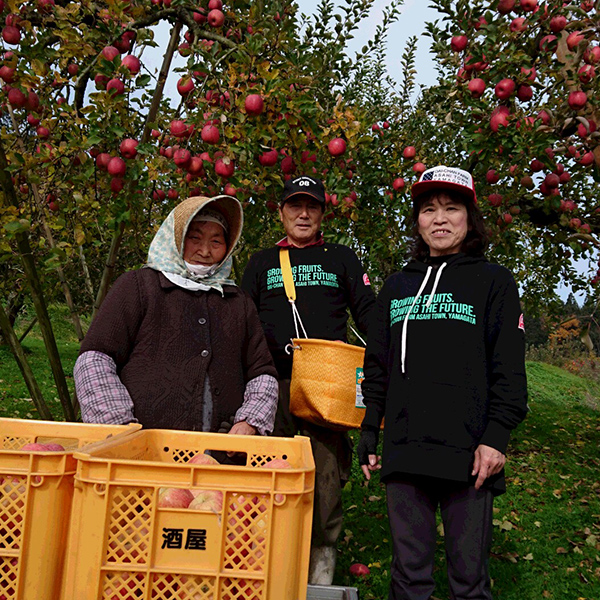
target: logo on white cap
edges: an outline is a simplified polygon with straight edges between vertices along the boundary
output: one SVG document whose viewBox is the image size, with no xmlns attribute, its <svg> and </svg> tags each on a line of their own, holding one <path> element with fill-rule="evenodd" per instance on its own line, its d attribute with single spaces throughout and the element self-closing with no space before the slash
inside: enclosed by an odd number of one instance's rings
<svg viewBox="0 0 600 600">
<path fill-rule="evenodd" d="M 432 181 L 452 183 L 462 186 L 467 187 L 472 190 L 474 188 L 472 175 L 468 172 L 461 169 L 443 166 L 437 166 L 423 172 L 420 181 Z"/>
</svg>

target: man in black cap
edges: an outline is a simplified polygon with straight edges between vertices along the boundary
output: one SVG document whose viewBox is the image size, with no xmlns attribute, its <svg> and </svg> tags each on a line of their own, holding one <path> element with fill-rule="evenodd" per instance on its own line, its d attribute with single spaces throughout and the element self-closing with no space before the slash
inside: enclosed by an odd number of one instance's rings
<svg viewBox="0 0 600 600">
<path fill-rule="evenodd" d="M 299 176 L 286 181 L 278 212 L 286 234 L 274 247 L 260 251 L 251 257 L 242 279 L 242 288 L 248 292 L 256 304 L 267 341 L 279 374 L 279 404 L 273 435 L 292 436 L 299 432 L 310 437 L 316 466 L 315 497 L 309 583 L 327 585 L 332 584 L 336 553 L 336 542 L 342 528 L 342 512 L 341 491 L 350 474 L 351 460 L 351 443 L 346 433 L 327 429 L 293 417 L 289 411 L 289 397 L 292 357 L 284 351 L 291 339 L 297 336 L 291 306 L 286 297 L 280 265 L 279 251 L 288 247 L 296 291 L 296 306 L 308 337 L 321 339 L 347 341 L 348 308 L 360 330 L 366 332 L 375 299 L 368 277 L 354 251 L 344 245 L 325 242 L 321 229 L 325 205 L 325 188 L 320 180 L 310 176 Z"/>
</svg>

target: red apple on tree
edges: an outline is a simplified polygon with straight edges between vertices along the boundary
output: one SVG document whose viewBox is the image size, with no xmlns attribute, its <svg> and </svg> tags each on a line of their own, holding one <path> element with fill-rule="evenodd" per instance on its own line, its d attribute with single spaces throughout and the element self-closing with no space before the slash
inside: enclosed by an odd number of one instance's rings
<svg viewBox="0 0 600 600">
<path fill-rule="evenodd" d="M 281 170 L 285 175 L 289 175 L 293 174 L 296 170 L 296 166 L 295 162 L 291 156 L 285 156 L 281 162 Z"/>
<path fill-rule="evenodd" d="M 120 151 L 122 156 L 127 159 L 133 159 L 137 155 L 137 151 L 138 141 L 130 138 L 126 138 L 121 142 L 120 147 Z"/>
<path fill-rule="evenodd" d="M 416 154 L 416 150 L 414 146 L 408 146 L 403 149 L 403 157 L 407 159 L 415 158 Z"/>
<path fill-rule="evenodd" d="M 126 164 L 124 160 L 119 157 L 112 157 L 108 163 L 107 168 L 108 173 L 114 177 L 124 177 L 126 170 Z"/>
<path fill-rule="evenodd" d="M 584 39 L 584 36 L 578 31 L 573 31 L 568 35 L 566 40 L 567 46 L 570 51 L 574 50 Z"/>
<path fill-rule="evenodd" d="M 19 43 L 21 39 L 21 33 L 19 28 L 15 26 L 11 25 L 6 25 L 2 31 L 2 38 L 6 43 L 11 45 L 15 45 Z"/>
<path fill-rule="evenodd" d="M 194 89 L 194 83 L 192 77 L 184 77 L 180 78 L 177 84 L 177 89 L 178 93 L 182 96 L 186 96 L 191 93 Z"/>
<path fill-rule="evenodd" d="M 216 144 L 219 142 L 220 136 L 218 128 L 213 125 L 209 124 L 205 125 L 201 131 L 201 139 L 205 142 L 209 144 Z"/>
<path fill-rule="evenodd" d="M 595 74 L 595 67 L 590 64 L 586 64 L 581 66 L 578 72 L 578 77 L 582 83 L 587 84 L 594 78 Z"/>
<path fill-rule="evenodd" d="M 48 128 L 40 125 L 36 129 L 36 134 L 42 139 L 46 139 L 50 136 L 50 132 Z"/>
<path fill-rule="evenodd" d="M 0 69 L 0 76 L 4 81 L 6 83 L 10 83 L 14 82 L 15 76 L 15 69 L 4 65 Z"/>
<path fill-rule="evenodd" d="M 501 126 L 505 128 L 508 124 L 510 115 L 510 112 L 508 108 L 504 106 L 498 106 L 492 113 L 490 120 L 490 127 L 493 132 L 497 132 Z"/>
<path fill-rule="evenodd" d="M 107 153 L 101 153 L 97 155 L 96 160 L 96 164 L 98 168 L 98 169 L 106 171 L 109 163 L 112 157 Z"/>
<path fill-rule="evenodd" d="M 121 80 L 117 78 L 113 78 L 108 81 L 106 88 L 107 92 L 114 96 L 122 95 L 125 90 L 125 85 Z"/>
<path fill-rule="evenodd" d="M 245 110 L 248 115 L 255 116 L 259 115 L 263 112 L 264 108 L 264 100 L 260 94 L 251 94 L 246 97 L 245 102 Z"/>
<path fill-rule="evenodd" d="M 139 58 L 134 55 L 128 55 L 122 58 L 122 66 L 128 69 L 131 75 L 135 75 L 139 73 L 141 67 Z"/>
<path fill-rule="evenodd" d="M 14 108 L 23 108 L 26 104 L 27 100 L 27 96 L 23 92 L 17 88 L 10 88 L 8 95 L 8 101 L 10 105 Z"/>
<path fill-rule="evenodd" d="M 111 62 L 120 54 L 118 49 L 113 46 L 107 46 L 102 50 L 101 54 L 103 58 L 110 62 Z"/>
<path fill-rule="evenodd" d="M 467 36 L 463 35 L 459 35 L 451 37 L 451 49 L 455 52 L 460 52 L 464 50 L 467 46 L 468 40 Z"/>
<path fill-rule="evenodd" d="M 333 138 L 328 144 L 328 150 L 331 156 L 339 156 L 345 153 L 346 149 L 346 143 L 344 139 L 340 138 Z"/>
<path fill-rule="evenodd" d="M 184 168 L 190 163 L 191 159 L 191 154 L 188 149 L 180 148 L 174 152 L 173 156 L 173 160 L 178 167 Z"/>
<path fill-rule="evenodd" d="M 470 80 L 468 84 L 468 88 L 473 98 L 478 98 L 482 96 L 485 90 L 486 86 L 485 81 L 479 78 L 475 78 Z"/>
<path fill-rule="evenodd" d="M 399 191 L 405 187 L 405 182 L 403 178 L 397 178 L 393 180 L 392 186 L 395 191 Z"/>
<path fill-rule="evenodd" d="M 515 82 L 511 79 L 505 78 L 500 81 L 495 87 L 495 94 L 499 99 L 504 100 L 508 99 L 512 95 L 515 90 Z"/>
<path fill-rule="evenodd" d="M 502 204 L 503 200 L 503 196 L 497 193 L 493 193 L 489 195 L 488 196 L 488 201 L 490 205 L 494 207 L 498 207 Z"/>
<path fill-rule="evenodd" d="M 496 170 L 492 169 L 489 169 L 486 174 L 486 181 L 490 184 L 494 184 L 498 182 L 499 180 L 499 176 Z"/>
<path fill-rule="evenodd" d="M 531 100 L 533 96 L 533 90 L 531 86 L 527 84 L 522 84 L 518 87 L 516 95 L 518 99 L 523 102 Z"/>
<path fill-rule="evenodd" d="M 526 18 L 522 17 L 514 18 L 510 24 L 509 29 L 513 32 L 524 32 L 527 28 Z"/>
<path fill-rule="evenodd" d="M 170 132 L 173 136 L 178 137 L 185 137 L 188 131 L 188 127 L 184 121 L 180 120 L 173 120 L 170 125 Z"/>
<path fill-rule="evenodd" d="M 423 162 L 418 162 L 413 165 L 413 170 L 416 174 L 420 175 L 422 173 L 426 170 L 426 166 Z"/>
<path fill-rule="evenodd" d="M 235 170 L 235 165 L 233 160 L 227 157 L 223 157 L 225 158 L 220 158 L 215 161 L 215 173 L 221 177 L 225 179 L 231 177 Z"/>
<path fill-rule="evenodd" d="M 497 9 L 500 14 L 507 14 L 513 10 L 515 4 L 515 0 L 499 0 L 498 4 Z"/>
<path fill-rule="evenodd" d="M 259 156 L 259 161 L 261 165 L 267 167 L 274 166 L 278 161 L 279 154 L 276 149 L 272 149 L 265 152 Z"/>
<path fill-rule="evenodd" d="M 532 12 L 536 10 L 538 4 L 537 0 L 520 0 L 520 5 L 523 10 L 528 12 Z"/>
<path fill-rule="evenodd" d="M 561 15 L 558 15 L 550 19 L 550 30 L 554 33 L 559 33 L 565 28 L 567 24 L 567 20 L 565 16 Z"/>
<path fill-rule="evenodd" d="M 586 105 L 587 101 L 587 94 L 582 91 L 574 91 L 569 94 L 568 101 L 569 106 L 574 110 L 580 110 Z"/>
<path fill-rule="evenodd" d="M 225 15 L 221 10 L 217 9 L 213 9 L 208 13 L 207 20 L 210 25 L 215 28 L 220 27 L 224 24 L 225 19 Z"/>
</svg>

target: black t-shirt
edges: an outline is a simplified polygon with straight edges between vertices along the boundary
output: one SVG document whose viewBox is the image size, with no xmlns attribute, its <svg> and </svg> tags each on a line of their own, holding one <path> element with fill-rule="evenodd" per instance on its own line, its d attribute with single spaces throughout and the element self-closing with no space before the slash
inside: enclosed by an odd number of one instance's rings
<svg viewBox="0 0 600 600">
<path fill-rule="evenodd" d="M 356 254 L 348 247 L 340 244 L 326 243 L 322 245 L 289 249 L 290 260 L 296 289 L 296 306 L 309 338 L 347 341 L 348 307 L 359 329 L 364 332 L 368 332 L 370 316 L 375 303 L 375 297 L 368 278 Z M 291 374 L 292 356 L 285 353 L 285 346 L 290 343 L 291 338 L 297 337 L 291 306 L 286 297 L 281 272 L 278 246 L 258 252 L 252 256 L 245 270 L 241 287 L 250 294 L 256 305 L 280 378 L 289 378 Z M 300 337 L 304 337 L 300 328 Z"/>
</svg>

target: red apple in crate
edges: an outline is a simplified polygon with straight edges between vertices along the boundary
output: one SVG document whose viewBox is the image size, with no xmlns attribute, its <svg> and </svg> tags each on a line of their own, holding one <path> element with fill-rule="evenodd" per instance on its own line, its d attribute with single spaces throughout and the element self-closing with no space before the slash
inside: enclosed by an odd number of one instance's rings
<svg viewBox="0 0 600 600">
<path fill-rule="evenodd" d="M 57 452 L 61 451 L 65 451 L 65 449 L 61 444 L 53 443 L 47 443 L 45 445 L 48 451 L 53 451 Z"/>
<path fill-rule="evenodd" d="M 21 448 L 21 450 L 26 451 L 48 451 L 48 449 L 45 444 L 33 442 L 25 444 Z"/>
<path fill-rule="evenodd" d="M 179 488 L 159 488 L 158 507 L 161 508 L 187 508 L 194 498 L 190 490 Z"/>
<path fill-rule="evenodd" d="M 268 461 L 260 468 L 271 469 L 289 469 L 293 467 L 288 461 L 284 459 L 277 458 Z M 274 498 L 275 502 L 279 504 L 283 502 L 285 498 L 283 494 L 275 494 Z"/>
<path fill-rule="evenodd" d="M 370 570 L 366 565 L 359 563 L 353 563 L 350 568 L 349 571 L 352 576 L 357 577 L 366 578 L 370 574 Z"/>
<path fill-rule="evenodd" d="M 198 453 L 191 458 L 188 462 L 188 464 L 220 464 L 215 458 L 210 455 L 203 453 Z"/>
<path fill-rule="evenodd" d="M 215 513 L 219 513 L 222 511 L 223 503 L 223 492 L 216 490 L 209 490 L 197 489 L 190 491 L 194 497 L 187 509 L 195 510 L 210 511 Z"/>
</svg>

